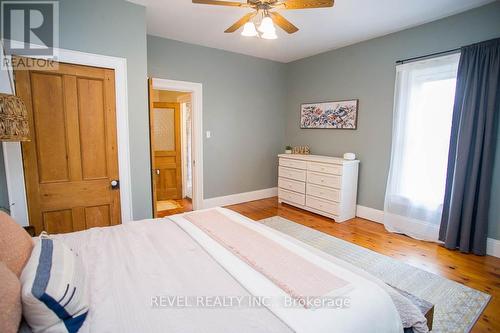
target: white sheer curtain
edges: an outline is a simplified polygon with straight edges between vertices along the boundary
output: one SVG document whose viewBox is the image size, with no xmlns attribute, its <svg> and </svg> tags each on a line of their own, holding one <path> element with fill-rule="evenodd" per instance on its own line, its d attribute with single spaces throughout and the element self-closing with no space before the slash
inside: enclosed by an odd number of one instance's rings
<svg viewBox="0 0 500 333">
<path fill-rule="evenodd" d="M 421 240 L 437 241 L 442 211 L 452 116 L 459 54 L 455 54 L 397 66 L 392 145 L 392 152 L 384 208 L 384 222 L 386 229 L 392 232 L 402 233 Z"/>
</svg>

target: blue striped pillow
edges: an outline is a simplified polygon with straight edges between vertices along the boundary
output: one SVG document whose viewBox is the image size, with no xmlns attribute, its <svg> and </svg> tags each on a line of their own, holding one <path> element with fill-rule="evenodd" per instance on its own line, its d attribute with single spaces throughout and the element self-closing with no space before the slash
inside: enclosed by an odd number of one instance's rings
<svg viewBox="0 0 500 333">
<path fill-rule="evenodd" d="M 48 238 L 46 235 L 42 235 L 35 244 L 30 258 L 21 275 L 23 310 L 24 317 L 34 332 L 77 332 L 83 324 L 88 312 L 88 298 L 85 281 L 85 271 L 82 263 L 76 254 L 61 242 L 55 239 Z"/>
</svg>

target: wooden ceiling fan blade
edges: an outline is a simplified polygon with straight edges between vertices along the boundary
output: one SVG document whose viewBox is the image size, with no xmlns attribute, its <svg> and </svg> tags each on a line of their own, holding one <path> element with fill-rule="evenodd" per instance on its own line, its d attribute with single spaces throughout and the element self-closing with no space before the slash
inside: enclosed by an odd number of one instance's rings
<svg viewBox="0 0 500 333">
<path fill-rule="evenodd" d="M 232 1 L 212 0 L 192 0 L 192 3 L 198 4 L 217 5 L 224 6 L 243 7 L 248 7 L 248 5 L 249 4 L 240 2 Z"/>
<path fill-rule="evenodd" d="M 332 7 L 334 4 L 334 0 L 285 0 L 281 7 L 285 9 L 304 9 L 319 8 Z"/>
<path fill-rule="evenodd" d="M 246 23 L 252 19 L 256 14 L 256 12 L 252 12 L 243 16 L 241 19 L 234 23 L 234 24 L 224 31 L 226 33 L 230 33 L 234 32 L 244 25 Z"/>
<path fill-rule="evenodd" d="M 276 12 L 269 12 L 269 14 L 274 22 L 276 24 L 285 31 L 290 34 L 297 32 L 299 29 L 284 17 L 280 14 Z"/>
</svg>

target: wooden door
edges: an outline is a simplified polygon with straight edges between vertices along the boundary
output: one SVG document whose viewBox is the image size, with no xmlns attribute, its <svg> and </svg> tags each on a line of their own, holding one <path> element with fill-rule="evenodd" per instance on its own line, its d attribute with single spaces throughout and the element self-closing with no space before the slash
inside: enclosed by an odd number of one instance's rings
<svg viewBox="0 0 500 333">
<path fill-rule="evenodd" d="M 115 101 L 115 83 L 113 70 L 59 63 L 58 70 L 26 70 L 19 67 L 15 72 L 17 94 L 23 98 L 29 111 L 31 141 L 22 143 L 22 149 L 30 224 L 34 226 L 37 234 L 44 230 L 50 233 L 61 233 L 77 231 L 93 227 L 115 225 L 121 222 L 116 130 Z"/>
<path fill-rule="evenodd" d="M 181 129 L 180 124 L 180 103 L 150 102 L 151 154 L 152 165 L 153 193 L 155 212 L 156 215 L 156 201 L 172 199 L 182 199 L 181 145 L 180 133 Z"/>
</svg>

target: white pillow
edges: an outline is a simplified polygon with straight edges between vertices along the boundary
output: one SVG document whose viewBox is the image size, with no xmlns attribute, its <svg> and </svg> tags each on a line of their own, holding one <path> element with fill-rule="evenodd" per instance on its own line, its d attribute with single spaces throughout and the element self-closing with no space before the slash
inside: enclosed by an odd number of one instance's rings
<svg viewBox="0 0 500 333">
<path fill-rule="evenodd" d="M 88 312 L 88 296 L 85 283 L 85 272 L 82 262 L 75 253 L 60 241 L 42 234 L 37 240 L 30 257 L 21 274 L 23 313 L 24 318 L 35 333 L 40 332 L 77 332 L 83 324 Z"/>
</svg>

